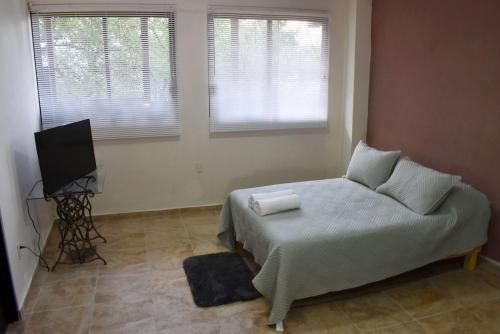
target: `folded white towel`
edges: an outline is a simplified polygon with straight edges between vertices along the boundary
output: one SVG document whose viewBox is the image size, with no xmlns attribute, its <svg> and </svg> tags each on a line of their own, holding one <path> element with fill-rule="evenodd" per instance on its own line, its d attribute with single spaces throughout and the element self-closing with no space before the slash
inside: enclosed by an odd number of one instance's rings
<svg viewBox="0 0 500 334">
<path fill-rule="evenodd" d="M 260 200 L 265 199 L 277 197 L 294 194 L 294 190 L 286 189 L 288 190 L 283 190 L 265 193 L 259 193 L 253 194 L 249 197 L 248 204 L 251 209 L 254 209 L 254 204 L 256 200 Z"/>
<path fill-rule="evenodd" d="M 294 209 L 300 208 L 300 201 L 299 196 L 295 194 L 290 195 L 285 195 L 283 196 L 256 200 L 254 204 L 254 210 L 258 215 L 263 216 L 284 211 Z"/>
</svg>

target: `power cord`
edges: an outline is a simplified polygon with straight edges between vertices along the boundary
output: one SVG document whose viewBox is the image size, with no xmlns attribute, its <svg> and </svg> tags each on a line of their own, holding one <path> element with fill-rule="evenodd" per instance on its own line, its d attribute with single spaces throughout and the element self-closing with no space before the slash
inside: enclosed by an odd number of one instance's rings
<svg viewBox="0 0 500 334">
<path fill-rule="evenodd" d="M 37 235 L 37 245 L 38 253 L 33 250 L 29 247 L 28 246 L 20 245 L 20 249 L 28 249 L 31 253 L 37 257 L 38 257 L 40 265 L 50 271 L 50 267 L 49 267 L 48 263 L 42 254 L 41 243 L 41 235 L 37 226 L 31 214 L 30 207 L 29 203 L 30 199 L 26 198 L 26 204 L 28 216 L 30 220 L 34 230 Z M 42 181 L 37 181 L 33 186 L 30 191 L 29 194 L 31 194 L 37 185 L 37 184 L 41 182 Z"/>
<path fill-rule="evenodd" d="M 29 247 L 27 246 L 20 245 L 19 247 L 22 251 L 22 249 L 26 249 L 30 251 L 34 256 L 38 257 L 41 261 L 40 265 L 41 264 L 43 268 L 47 269 L 47 271 L 50 271 L 50 268 L 47 262 L 43 256 L 38 254 Z"/>
</svg>

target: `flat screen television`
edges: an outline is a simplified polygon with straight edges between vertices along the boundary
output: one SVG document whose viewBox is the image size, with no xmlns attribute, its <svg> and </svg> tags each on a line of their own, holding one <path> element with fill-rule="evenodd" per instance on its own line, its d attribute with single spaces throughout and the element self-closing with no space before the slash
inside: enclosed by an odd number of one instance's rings
<svg viewBox="0 0 500 334">
<path fill-rule="evenodd" d="M 90 123 L 89 119 L 45 130 L 35 133 L 35 139 L 40 168 L 45 194 L 50 195 L 75 180 L 92 172 L 96 169 L 96 164 Z"/>
</svg>

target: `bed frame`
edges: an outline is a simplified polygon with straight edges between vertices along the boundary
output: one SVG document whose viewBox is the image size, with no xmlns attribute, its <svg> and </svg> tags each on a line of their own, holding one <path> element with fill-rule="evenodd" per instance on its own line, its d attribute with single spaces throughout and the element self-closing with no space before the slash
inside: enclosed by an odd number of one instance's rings
<svg viewBox="0 0 500 334">
<path fill-rule="evenodd" d="M 478 246 L 466 252 L 459 254 L 451 255 L 445 258 L 446 259 L 451 259 L 460 257 L 464 257 L 464 264 L 463 266 L 466 271 L 473 271 L 476 267 L 477 263 L 477 259 L 482 249 L 482 246 Z"/>
<path fill-rule="evenodd" d="M 476 267 L 478 257 L 482 250 L 482 246 L 479 246 L 472 249 L 462 253 L 456 254 L 451 255 L 444 258 L 442 260 L 452 259 L 462 257 L 464 257 L 464 262 L 463 266 L 466 271 L 474 271 Z M 253 255 L 248 251 L 244 249 L 241 243 L 236 242 L 235 246 L 235 250 L 244 258 L 247 265 L 254 274 L 258 273 L 259 267 L 253 260 Z"/>
<path fill-rule="evenodd" d="M 478 257 L 482 249 L 482 246 L 479 246 L 463 253 L 455 254 L 446 257 L 442 260 L 452 259 L 462 257 L 464 257 L 464 262 L 463 266 L 466 271 L 474 271 L 476 267 Z M 244 249 L 241 243 L 236 242 L 235 246 L 235 250 L 241 255 L 246 263 L 248 268 L 255 274 L 259 271 L 259 266 L 255 263 L 253 259 L 253 255 L 248 251 Z M 284 327 L 283 320 L 275 325 L 276 331 L 280 332 L 284 332 Z"/>
</svg>

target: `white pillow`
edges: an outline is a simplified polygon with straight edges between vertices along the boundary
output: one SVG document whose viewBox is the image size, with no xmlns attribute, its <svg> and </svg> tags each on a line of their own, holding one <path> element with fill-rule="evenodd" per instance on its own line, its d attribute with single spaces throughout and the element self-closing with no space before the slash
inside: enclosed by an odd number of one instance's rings
<svg viewBox="0 0 500 334">
<path fill-rule="evenodd" d="M 413 211 L 422 215 L 429 214 L 436 210 L 445 200 L 452 188 L 460 182 L 462 177 L 438 172 L 429 168 L 422 166 L 415 162 L 405 158 L 400 160 L 397 164 L 391 176 L 387 182 L 377 188 L 376 191 L 387 195 L 399 201 Z"/>
<path fill-rule="evenodd" d="M 370 147 L 361 141 L 360 141 L 354 151 L 346 173 L 346 177 L 351 180 L 364 184 L 374 190 L 388 179 L 396 162 L 400 155 L 400 151 L 381 151 Z"/>
</svg>

